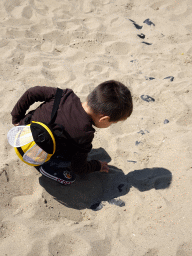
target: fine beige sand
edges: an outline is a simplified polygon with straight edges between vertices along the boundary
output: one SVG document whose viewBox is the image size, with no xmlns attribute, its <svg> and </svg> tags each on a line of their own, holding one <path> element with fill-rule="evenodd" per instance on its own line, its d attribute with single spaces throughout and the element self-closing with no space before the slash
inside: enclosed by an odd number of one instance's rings
<svg viewBox="0 0 192 256">
<path fill-rule="evenodd" d="M 192 86 L 191 82 L 192 46 L 192 4 L 191 0 L 41 0 L 1 0 L 0 5 L 0 130 L 1 137 L 0 202 L 0 256 L 7 256 L 141 256 L 192 256 L 192 160 Z M 7 143 L 7 133 L 12 126 L 10 113 L 18 99 L 28 88 L 38 85 L 71 88 L 84 101 L 89 92 L 100 83 L 112 79 L 118 80 L 127 85 L 133 94 L 134 108 L 132 116 L 127 120 L 105 129 L 97 129 L 90 158 L 109 161 L 110 174 L 98 173 L 90 174 L 83 180 L 77 179 L 75 183 L 69 186 L 64 186 L 42 176 L 35 168 L 27 166 L 18 159 L 13 148 Z M 98 206 L 97 211 L 89 209 Z M 147 19 L 153 23 L 143 23 Z"/>
</svg>

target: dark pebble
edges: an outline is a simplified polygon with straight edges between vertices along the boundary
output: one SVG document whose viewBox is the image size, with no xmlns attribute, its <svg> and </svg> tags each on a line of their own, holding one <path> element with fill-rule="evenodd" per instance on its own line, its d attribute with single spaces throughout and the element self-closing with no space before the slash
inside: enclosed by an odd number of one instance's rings
<svg viewBox="0 0 192 256">
<path fill-rule="evenodd" d="M 134 21 L 130 19 L 129 19 L 132 23 L 133 21 L 133 23 L 137 30 L 138 29 L 142 29 L 143 26 L 139 26 L 136 22 L 135 24 L 135 21 Z"/>
<path fill-rule="evenodd" d="M 128 161 L 126 162 L 137 163 L 137 161 L 130 160 L 126 160 Z"/>
<path fill-rule="evenodd" d="M 137 30 L 138 28 L 138 30 L 142 29 L 143 26 L 139 26 L 138 24 L 134 23 L 133 23 Z"/>
<path fill-rule="evenodd" d="M 155 100 L 155 99 L 147 95 L 141 95 L 141 99 L 147 102 L 154 102 Z"/>
<path fill-rule="evenodd" d="M 156 78 L 152 77 L 145 77 L 146 80 L 154 80 Z"/>
<path fill-rule="evenodd" d="M 144 42 L 141 43 L 148 45 L 152 45 L 152 43 Z"/>
<path fill-rule="evenodd" d="M 138 61 L 136 59 L 134 60 L 129 61 L 132 62 L 132 63 Z"/>
<path fill-rule="evenodd" d="M 146 36 L 142 33 L 140 34 L 138 34 L 136 35 L 142 39 L 146 38 L 144 37 Z"/>
<path fill-rule="evenodd" d="M 173 76 L 169 76 L 163 79 L 170 79 L 171 82 L 172 80 L 173 82 L 174 78 Z"/>
<path fill-rule="evenodd" d="M 140 144 L 142 142 L 136 141 L 135 144 L 136 146 Z"/>
<path fill-rule="evenodd" d="M 142 135 L 144 135 L 146 133 L 142 130 L 141 129 L 138 133 Z"/>
<path fill-rule="evenodd" d="M 151 21 L 148 19 L 147 19 L 142 23 L 146 23 L 147 25 L 151 25 L 155 26 L 155 24 Z"/>
<path fill-rule="evenodd" d="M 168 121 L 170 120 L 166 119 L 164 120 L 164 124 L 166 124 L 170 122 Z"/>
</svg>

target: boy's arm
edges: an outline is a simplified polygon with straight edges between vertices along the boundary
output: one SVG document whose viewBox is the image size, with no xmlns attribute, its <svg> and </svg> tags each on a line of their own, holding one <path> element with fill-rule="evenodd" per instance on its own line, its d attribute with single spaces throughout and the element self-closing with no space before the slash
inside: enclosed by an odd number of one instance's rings
<svg viewBox="0 0 192 256">
<path fill-rule="evenodd" d="M 72 171 L 80 175 L 84 175 L 93 172 L 102 170 L 101 169 L 101 162 L 96 160 L 87 161 L 87 159 L 88 155 L 92 148 L 92 142 L 95 134 L 91 133 L 90 134 L 85 137 L 86 138 L 81 138 L 81 142 L 83 142 L 84 143 L 78 145 L 83 149 L 78 150 L 74 155 L 73 153 L 71 164 Z"/>
<path fill-rule="evenodd" d="M 37 86 L 29 89 L 23 94 L 14 107 L 11 113 L 12 117 L 12 123 L 15 124 L 19 123 L 21 119 L 23 119 L 25 115 L 26 112 L 32 104 L 39 101 L 41 102 L 50 100 L 55 95 L 57 88 L 42 86 Z"/>
<path fill-rule="evenodd" d="M 96 160 L 87 161 L 88 153 L 82 152 L 78 152 L 72 156 L 71 167 L 74 172 L 80 175 L 84 175 L 89 173 L 99 171 L 108 173 L 109 169 L 107 162 L 104 162 Z M 86 147 L 89 153 L 92 147 L 92 146 L 90 143 L 89 147 Z"/>
<path fill-rule="evenodd" d="M 73 171 L 77 174 L 82 175 L 101 170 L 101 165 L 100 161 L 95 160 L 87 161 L 87 158 L 88 154 L 86 153 L 81 153 L 77 152 L 72 158 L 71 165 L 72 171 Z"/>
</svg>

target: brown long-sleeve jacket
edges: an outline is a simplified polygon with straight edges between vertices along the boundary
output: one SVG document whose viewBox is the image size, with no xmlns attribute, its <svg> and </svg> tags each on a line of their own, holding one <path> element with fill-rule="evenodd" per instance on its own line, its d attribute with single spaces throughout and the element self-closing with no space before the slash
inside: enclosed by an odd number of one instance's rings
<svg viewBox="0 0 192 256">
<path fill-rule="evenodd" d="M 100 162 L 96 160 L 87 161 L 88 154 L 91 150 L 92 146 L 92 142 L 94 135 L 95 130 L 93 127 L 93 122 L 90 116 L 85 112 L 79 99 L 75 93 L 70 89 L 64 89 L 55 121 L 55 123 L 62 125 L 73 140 L 80 146 L 80 151 L 75 149 L 69 144 L 70 150 L 64 148 L 64 146 L 62 138 L 58 138 L 56 141 L 56 154 L 69 154 L 71 155 L 66 157 L 71 159 L 71 167 L 74 172 L 80 175 L 100 170 L 101 166 Z M 38 102 L 43 102 L 34 112 L 32 116 L 31 121 L 38 121 L 42 122 L 49 123 L 51 116 L 56 90 L 56 88 L 50 87 L 41 86 L 37 86 L 29 89 L 23 94 L 16 104 L 11 113 L 12 117 L 12 123 L 15 124 L 19 123 L 20 125 L 24 125 L 25 118 L 29 116 L 26 112 L 33 103 Z"/>
</svg>

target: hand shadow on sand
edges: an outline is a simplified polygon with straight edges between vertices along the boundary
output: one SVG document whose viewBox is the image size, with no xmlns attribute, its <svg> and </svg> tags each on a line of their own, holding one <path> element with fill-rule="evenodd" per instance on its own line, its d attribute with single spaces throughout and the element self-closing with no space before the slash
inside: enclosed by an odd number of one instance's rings
<svg viewBox="0 0 192 256">
<path fill-rule="evenodd" d="M 79 209 L 92 208 L 90 209 L 97 210 L 101 209 L 101 202 L 104 201 L 121 206 L 125 205 L 122 200 L 114 199 L 127 194 L 132 186 L 136 187 L 141 192 L 149 190 L 154 188 L 156 190 L 168 188 L 170 186 L 172 179 L 172 175 L 170 171 L 164 168 L 157 167 L 153 168 L 146 168 L 139 170 L 135 170 L 125 175 L 123 171 L 113 166 L 109 165 L 110 169 L 109 173 L 103 173 L 97 172 L 86 175 L 82 180 L 79 176 L 73 184 L 65 186 L 43 176 L 39 177 L 40 184 L 49 194 L 53 196 L 55 200 L 66 206 L 70 208 Z M 104 149 L 101 148 L 96 150 L 92 150 L 91 159 L 94 155 L 94 159 L 98 159 L 109 162 L 111 158 L 109 156 Z"/>
</svg>

